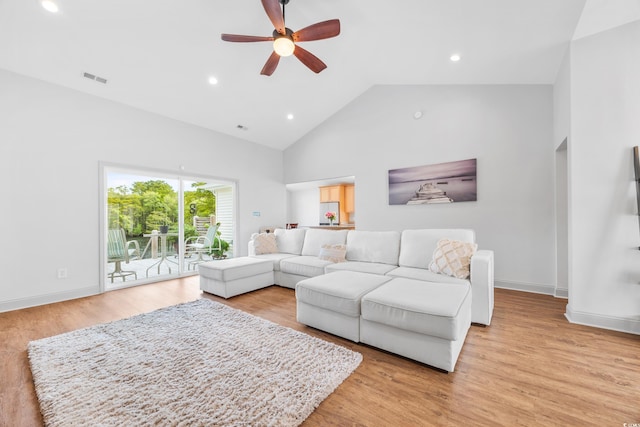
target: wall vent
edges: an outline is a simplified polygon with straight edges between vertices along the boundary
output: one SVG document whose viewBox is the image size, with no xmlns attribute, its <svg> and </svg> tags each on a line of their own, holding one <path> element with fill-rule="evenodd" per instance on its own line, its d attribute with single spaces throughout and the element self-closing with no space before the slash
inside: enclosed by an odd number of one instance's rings
<svg viewBox="0 0 640 427">
<path fill-rule="evenodd" d="M 95 81 L 100 83 L 105 84 L 107 83 L 107 79 L 92 74 L 87 72 L 84 72 L 83 75 L 84 77 Z"/>
</svg>

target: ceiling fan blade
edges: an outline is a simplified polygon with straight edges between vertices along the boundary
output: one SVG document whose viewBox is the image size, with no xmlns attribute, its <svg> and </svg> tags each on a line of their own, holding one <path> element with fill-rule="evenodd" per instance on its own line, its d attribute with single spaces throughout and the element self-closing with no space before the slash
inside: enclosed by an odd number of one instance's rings
<svg viewBox="0 0 640 427">
<path fill-rule="evenodd" d="M 262 0 L 262 4 L 264 8 L 267 15 L 278 33 L 285 34 L 285 27 L 283 13 L 280 7 L 280 0 Z"/>
<path fill-rule="evenodd" d="M 268 76 L 271 76 L 275 70 L 279 62 L 280 58 L 280 57 L 274 50 L 270 56 L 262 69 L 260 74 Z"/>
<path fill-rule="evenodd" d="M 319 40 L 334 37 L 340 34 L 340 21 L 337 19 L 333 19 L 314 24 L 304 28 L 296 32 L 292 35 L 294 42 L 301 41 L 301 42 L 308 41 Z"/>
<path fill-rule="evenodd" d="M 253 36 L 246 35 L 226 34 L 221 34 L 221 38 L 223 41 L 234 42 L 252 42 L 269 41 L 273 41 L 274 39 L 273 37 Z"/>
<path fill-rule="evenodd" d="M 294 51 L 294 55 L 305 65 L 315 73 L 319 73 L 327 67 L 320 59 L 306 50 L 297 45 L 296 44 Z"/>
</svg>

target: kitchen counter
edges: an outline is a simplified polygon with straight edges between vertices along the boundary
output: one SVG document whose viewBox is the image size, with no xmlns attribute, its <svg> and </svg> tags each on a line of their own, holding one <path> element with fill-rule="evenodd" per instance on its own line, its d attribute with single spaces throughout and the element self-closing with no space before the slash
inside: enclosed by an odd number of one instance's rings
<svg viewBox="0 0 640 427">
<path fill-rule="evenodd" d="M 347 224 L 343 225 L 339 225 L 329 226 L 330 225 L 324 226 L 308 226 L 304 228 L 318 229 L 337 230 L 355 230 L 355 224 Z"/>
</svg>

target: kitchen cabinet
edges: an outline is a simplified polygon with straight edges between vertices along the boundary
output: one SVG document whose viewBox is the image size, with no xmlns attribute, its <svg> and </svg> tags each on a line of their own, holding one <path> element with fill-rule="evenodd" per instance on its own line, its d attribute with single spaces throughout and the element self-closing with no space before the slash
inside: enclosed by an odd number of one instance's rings
<svg viewBox="0 0 640 427">
<path fill-rule="evenodd" d="M 355 185 L 344 185 L 344 203 L 345 207 L 344 209 L 349 215 L 355 211 L 355 198 L 354 191 Z"/>
<path fill-rule="evenodd" d="M 320 203 L 333 202 L 339 202 L 339 211 L 340 225 L 353 224 L 352 217 L 355 211 L 354 188 L 354 184 L 337 184 L 335 185 L 319 187 L 320 195 Z"/>
<path fill-rule="evenodd" d="M 332 186 L 326 186 L 320 187 L 320 202 L 342 202 L 342 195 L 344 194 L 343 185 L 334 185 Z"/>
</svg>

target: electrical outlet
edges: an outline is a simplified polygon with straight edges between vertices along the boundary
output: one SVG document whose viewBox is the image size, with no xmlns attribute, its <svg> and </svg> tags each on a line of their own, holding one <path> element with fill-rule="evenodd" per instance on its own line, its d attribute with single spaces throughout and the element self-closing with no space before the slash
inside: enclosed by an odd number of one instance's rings
<svg viewBox="0 0 640 427">
<path fill-rule="evenodd" d="M 65 279 L 68 277 L 68 273 L 67 268 L 59 268 L 57 271 L 57 278 L 60 279 Z"/>
</svg>

